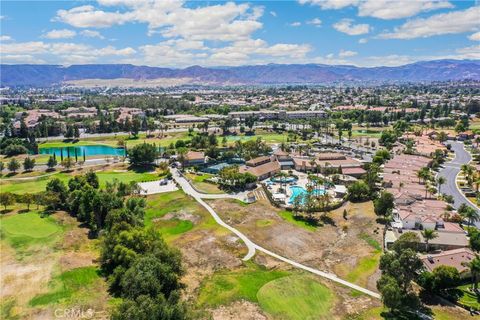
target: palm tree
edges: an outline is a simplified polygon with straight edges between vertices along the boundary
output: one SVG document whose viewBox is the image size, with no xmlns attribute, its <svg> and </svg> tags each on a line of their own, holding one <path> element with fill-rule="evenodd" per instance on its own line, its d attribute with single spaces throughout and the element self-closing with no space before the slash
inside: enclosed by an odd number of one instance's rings
<svg viewBox="0 0 480 320">
<path fill-rule="evenodd" d="M 472 288 L 475 293 L 478 289 L 478 284 L 480 276 L 480 257 L 477 255 L 473 260 L 468 263 L 464 264 L 469 267 L 472 279 Z"/>
<path fill-rule="evenodd" d="M 446 183 L 446 181 L 445 177 L 438 177 L 437 181 L 437 185 L 438 193 L 442 194 L 441 193 L 441 186 Z"/>
<path fill-rule="evenodd" d="M 478 213 L 474 208 L 467 206 L 465 206 L 461 211 L 459 210 L 460 215 L 466 219 L 468 220 L 468 224 L 471 226 L 475 222 L 479 221 L 480 219 L 480 217 Z"/>
<path fill-rule="evenodd" d="M 433 229 L 426 229 L 421 232 L 421 233 L 425 241 L 426 246 L 426 250 L 428 253 L 429 249 L 429 241 L 434 239 L 438 237 L 438 236 L 437 232 Z"/>
</svg>

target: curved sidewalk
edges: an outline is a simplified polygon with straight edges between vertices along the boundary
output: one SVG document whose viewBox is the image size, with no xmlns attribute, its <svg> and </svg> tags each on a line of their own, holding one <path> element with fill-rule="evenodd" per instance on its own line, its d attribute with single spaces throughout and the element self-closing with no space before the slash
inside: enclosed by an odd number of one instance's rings
<svg viewBox="0 0 480 320">
<path fill-rule="evenodd" d="M 233 195 L 221 194 L 210 195 L 198 193 L 190 184 L 186 179 L 179 174 L 178 170 L 171 169 L 172 175 L 176 182 L 178 183 L 185 193 L 191 196 L 205 208 L 212 216 L 217 223 L 231 231 L 239 237 L 244 242 L 247 247 L 248 251 L 243 260 L 246 261 L 250 259 L 255 255 L 255 251 L 257 250 L 300 269 L 307 271 L 325 278 L 363 293 L 375 298 L 379 299 L 381 298 L 380 294 L 367 289 L 337 277 L 335 274 L 325 272 L 309 267 L 297 262 L 284 257 L 256 244 L 245 235 L 237 229 L 225 223 L 218 215 L 202 198 L 209 199 L 214 199 L 231 198 L 238 199 L 238 197 Z"/>
</svg>

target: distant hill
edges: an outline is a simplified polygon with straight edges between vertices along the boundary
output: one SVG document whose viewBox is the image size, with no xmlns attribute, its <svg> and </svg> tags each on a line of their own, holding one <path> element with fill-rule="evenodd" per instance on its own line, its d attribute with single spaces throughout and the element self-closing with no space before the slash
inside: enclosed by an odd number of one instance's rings
<svg viewBox="0 0 480 320">
<path fill-rule="evenodd" d="M 416 63 L 395 67 L 376 67 L 368 68 L 343 65 L 301 64 L 274 64 L 249 66 L 208 68 L 199 66 L 194 66 L 182 69 L 141 66 L 126 64 L 103 64 L 73 65 L 66 67 L 58 65 L 0 65 L 1 85 L 13 87 L 18 86 L 46 87 L 64 84 L 69 81 L 92 79 L 126 79 L 146 81 L 160 79 L 182 79 L 188 83 L 195 84 L 228 85 L 264 85 L 287 84 L 327 84 L 335 82 L 412 82 L 462 80 L 480 80 L 480 60 L 437 60 Z"/>
</svg>

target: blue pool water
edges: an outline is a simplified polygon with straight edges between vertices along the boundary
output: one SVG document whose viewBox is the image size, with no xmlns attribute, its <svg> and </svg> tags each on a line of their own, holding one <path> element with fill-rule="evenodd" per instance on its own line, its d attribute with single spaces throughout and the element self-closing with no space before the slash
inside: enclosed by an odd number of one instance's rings
<svg viewBox="0 0 480 320">
<path fill-rule="evenodd" d="M 288 202 L 290 204 L 292 204 L 298 196 L 302 196 L 302 197 L 307 194 L 307 193 L 306 189 L 300 186 L 291 186 L 290 189 L 292 192 L 292 194 Z M 325 189 L 321 188 L 322 189 L 317 189 L 312 192 L 316 195 L 322 195 L 326 193 Z"/>
<path fill-rule="evenodd" d="M 109 146 L 103 145 L 93 145 L 89 146 L 76 146 L 60 148 L 56 147 L 50 148 L 40 148 L 39 151 L 40 154 L 49 154 L 53 155 L 54 154 L 59 158 L 63 149 L 63 156 L 66 157 L 70 154 L 70 157 L 74 157 L 76 151 L 79 158 L 83 157 L 84 151 L 86 156 L 104 155 L 117 156 L 124 156 L 125 152 L 123 148 L 117 148 Z"/>
</svg>

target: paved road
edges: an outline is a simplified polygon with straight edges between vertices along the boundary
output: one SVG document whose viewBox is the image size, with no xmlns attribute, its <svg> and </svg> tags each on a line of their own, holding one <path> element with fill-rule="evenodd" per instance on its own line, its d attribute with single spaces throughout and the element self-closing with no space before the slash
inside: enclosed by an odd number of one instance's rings
<svg viewBox="0 0 480 320">
<path fill-rule="evenodd" d="M 211 196 L 215 196 L 215 199 L 225 198 L 225 196 L 231 196 L 229 195 L 209 195 L 198 193 L 185 178 L 180 175 L 177 169 L 171 169 L 172 175 L 175 181 L 178 183 L 185 193 L 191 196 L 207 210 L 218 224 L 226 228 L 235 234 L 244 242 L 248 249 L 248 254 L 243 258 L 244 262 L 252 258 L 257 250 L 275 258 L 291 265 L 295 267 L 315 274 L 330 280 L 366 294 L 375 298 L 380 299 L 380 295 L 377 293 L 339 278 L 334 274 L 321 271 L 304 265 L 284 257 L 256 244 L 240 231 L 224 222 L 218 215 L 202 198 L 207 198 L 212 199 Z"/>
<path fill-rule="evenodd" d="M 441 193 L 444 193 L 453 197 L 454 201 L 453 207 L 457 208 L 463 203 L 467 205 L 472 207 L 480 212 L 480 210 L 466 198 L 464 194 L 458 189 L 456 182 L 456 176 L 460 173 L 462 165 L 470 162 L 472 158 L 470 154 L 466 151 L 462 142 L 454 141 L 449 141 L 448 144 L 452 145 L 452 149 L 455 153 L 455 158 L 449 162 L 445 163 L 443 168 L 439 172 L 438 176 L 444 177 L 446 179 L 446 183 L 441 186 Z"/>
</svg>

